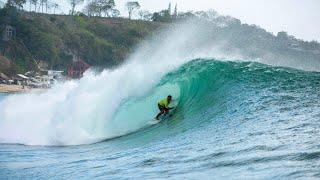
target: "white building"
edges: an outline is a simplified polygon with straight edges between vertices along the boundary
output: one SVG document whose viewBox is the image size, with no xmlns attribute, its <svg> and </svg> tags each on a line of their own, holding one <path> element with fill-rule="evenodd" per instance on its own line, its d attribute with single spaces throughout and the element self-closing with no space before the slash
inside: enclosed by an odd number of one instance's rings
<svg viewBox="0 0 320 180">
<path fill-rule="evenodd" d="M 63 71 L 49 70 L 48 69 L 47 74 L 51 79 L 63 79 L 63 74 L 62 76 Z"/>
</svg>

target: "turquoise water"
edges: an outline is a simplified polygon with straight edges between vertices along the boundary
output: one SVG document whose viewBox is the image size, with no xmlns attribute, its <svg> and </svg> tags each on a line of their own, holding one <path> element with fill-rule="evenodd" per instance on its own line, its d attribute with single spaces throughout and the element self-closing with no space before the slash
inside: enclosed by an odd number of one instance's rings
<svg viewBox="0 0 320 180">
<path fill-rule="evenodd" d="M 3 179 L 40 179 L 44 178 L 61 179 L 89 179 L 93 178 L 100 179 L 161 179 L 165 178 L 182 179 L 220 179 L 224 178 L 233 179 L 263 179 L 320 178 L 320 101 L 320 72 L 308 72 L 282 67 L 273 67 L 261 64 L 249 62 L 225 62 L 213 60 L 194 60 L 165 75 L 157 86 L 143 97 L 126 99 L 118 109 L 107 129 L 111 131 L 122 127 L 117 122 L 127 119 L 129 125 L 141 127 L 135 123 L 146 118 L 152 118 L 157 110 L 153 104 L 158 99 L 169 93 L 175 97 L 176 110 L 173 116 L 161 123 L 140 128 L 123 136 L 88 145 L 68 146 L 33 146 L 19 145 L 14 143 L 0 144 L 0 174 Z M 0 95 L 0 102 L 10 95 Z"/>
</svg>

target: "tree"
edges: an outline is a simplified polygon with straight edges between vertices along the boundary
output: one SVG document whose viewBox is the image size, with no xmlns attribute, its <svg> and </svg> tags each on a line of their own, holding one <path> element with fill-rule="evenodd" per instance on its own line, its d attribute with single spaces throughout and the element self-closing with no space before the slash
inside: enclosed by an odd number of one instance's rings
<svg viewBox="0 0 320 180">
<path fill-rule="evenodd" d="M 37 7 L 38 0 L 31 0 L 33 5 L 34 5 L 34 10 L 36 13 Z"/>
<path fill-rule="evenodd" d="M 53 14 L 57 13 L 56 12 L 56 9 L 60 6 L 56 3 L 54 3 L 53 5 L 54 11 L 53 9 Z"/>
<path fill-rule="evenodd" d="M 6 6 L 13 7 L 15 7 L 19 9 L 22 9 L 24 4 L 26 3 L 26 0 L 8 0 L 6 4 Z"/>
<path fill-rule="evenodd" d="M 140 10 L 138 13 L 140 17 L 141 20 L 146 20 L 147 21 L 151 20 L 152 15 L 153 14 L 146 10 Z"/>
<path fill-rule="evenodd" d="M 168 8 L 168 12 L 171 16 L 171 3 L 170 1 Z"/>
<path fill-rule="evenodd" d="M 101 4 L 103 4 L 105 0 L 93 0 L 91 5 L 92 7 L 92 9 L 95 15 L 100 16 L 102 15 L 103 5 Z"/>
<path fill-rule="evenodd" d="M 49 0 L 40 0 L 41 12 L 43 13 L 44 12 L 43 8 L 46 3 L 47 5 L 47 1 Z"/>
<path fill-rule="evenodd" d="M 48 0 L 43 0 L 44 2 L 46 13 L 48 12 Z"/>
<path fill-rule="evenodd" d="M 74 15 L 75 9 L 76 6 L 84 2 L 84 0 L 69 0 L 72 10 L 71 8 L 71 15 Z"/>
<path fill-rule="evenodd" d="M 115 4 L 114 0 L 95 0 L 91 2 L 84 8 L 83 12 L 84 11 L 88 16 L 102 16 L 102 13 L 104 13 L 104 15 L 109 17 L 114 16 L 119 16 L 119 12 L 120 13 L 118 10 L 114 9 L 115 5 Z"/>
<path fill-rule="evenodd" d="M 287 32 L 282 31 L 277 33 L 277 37 L 281 39 L 288 39 L 288 36 Z"/>
<path fill-rule="evenodd" d="M 179 13 L 178 18 L 181 19 L 187 19 L 195 17 L 196 15 L 191 12 L 193 11 L 189 11 L 184 13 Z"/>
<path fill-rule="evenodd" d="M 29 4 L 29 12 L 31 12 L 32 4 L 32 0 L 28 0 Z M 1 5 L 1 0 L 0 3 Z"/>
<path fill-rule="evenodd" d="M 94 0 L 93 2 L 91 2 L 88 4 L 87 5 L 84 9 L 85 14 L 87 14 L 89 16 L 95 16 L 98 10 L 96 9 L 98 9 L 97 4 Z"/>
<path fill-rule="evenodd" d="M 161 17 L 160 13 L 156 12 L 154 12 L 151 18 L 153 22 L 154 21 L 157 22 L 155 21 L 160 21 Z"/>
<path fill-rule="evenodd" d="M 128 11 L 129 19 L 131 19 L 132 15 L 132 14 L 135 10 L 140 8 L 140 4 L 136 1 L 130 1 L 126 3 L 126 6 Z"/>
<path fill-rule="evenodd" d="M 120 11 L 116 9 L 112 9 L 111 12 L 111 16 L 109 17 L 119 17 L 120 15 Z"/>
<path fill-rule="evenodd" d="M 176 3 L 173 15 L 173 17 L 175 20 L 178 16 L 177 3 Z"/>
<path fill-rule="evenodd" d="M 101 2 L 100 6 L 103 13 L 104 11 L 105 15 L 105 16 L 110 17 L 112 14 L 112 12 L 115 6 L 115 4 L 114 0 L 100 0 Z"/>
<path fill-rule="evenodd" d="M 163 10 L 159 12 L 154 13 L 151 19 L 156 22 L 171 22 L 172 20 L 171 15 L 170 15 L 168 10 L 166 9 L 167 10 Z"/>
</svg>

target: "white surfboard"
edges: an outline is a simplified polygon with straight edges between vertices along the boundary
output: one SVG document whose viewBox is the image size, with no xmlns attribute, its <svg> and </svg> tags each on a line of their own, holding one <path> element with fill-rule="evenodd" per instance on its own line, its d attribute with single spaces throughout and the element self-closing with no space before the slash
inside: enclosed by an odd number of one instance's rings
<svg viewBox="0 0 320 180">
<path fill-rule="evenodd" d="M 153 125 L 157 124 L 161 122 L 161 120 L 153 119 L 151 121 L 150 120 L 148 124 Z"/>
</svg>

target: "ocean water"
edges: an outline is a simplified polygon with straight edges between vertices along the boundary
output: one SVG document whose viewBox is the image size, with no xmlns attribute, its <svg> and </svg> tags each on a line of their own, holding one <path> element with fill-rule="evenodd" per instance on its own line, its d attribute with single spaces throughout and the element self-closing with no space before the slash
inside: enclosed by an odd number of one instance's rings
<svg viewBox="0 0 320 180">
<path fill-rule="evenodd" d="M 43 127 L 28 121 L 30 115 L 18 116 L 24 127 L 18 128 L 13 126 L 20 126 L 14 115 L 10 114 L 11 101 L 28 100 L 28 97 L 45 100 L 46 95 L 42 94 L 38 95 L 0 95 L 0 130 L 0 173 L 1 179 L 128 179 L 162 179 L 166 178 L 179 179 L 290 179 L 295 178 L 308 179 L 320 179 L 320 101 L 320 73 L 303 71 L 284 67 L 276 67 L 253 62 L 223 61 L 212 59 L 194 59 L 163 75 L 154 87 L 138 96 L 131 96 L 122 101 L 106 126 L 102 126 L 110 133 L 104 134 L 106 138 L 97 137 L 95 141 L 71 142 L 60 136 L 59 126 L 64 130 L 63 125 L 48 123 Z M 169 93 L 173 94 L 176 108 L 172 117 L 167 118 L 155 125 L 148 124 L 157 112 L 156 104 L 159 99 Z M 91 125 L 84 123 L 82 127 L 92 126 L 85 131 L 90 132 L 100 131 Z M 54 132 L 54 137 L 50 131 L 54 128 L 59 129 Z M 31 128 L 34 127 L 45 129 L 41 131 Z M 25 133 L 34 135 L 24 137 Z M 39 111 L 38 115 L 45 119 Z M 21 130 L 28 127 L 27 131 Z"/>
<path fill-rule="evenodd" d="M 187 22 L 176 25 L 157 33 L 138 46 L 123 65 L 117 68 L 97 73 L 93 71 L 86 72 L 83 78 L 59 84 L 44 92 L 20 94 L 0 94 L 0 179 L 181 179 L 320 179 L 320 62 L 315 53 L 312 59 L 295 57 L 295 53 L 289 54 L 294 50 L 282 52 L 280 57 L 259 47 L 247 49 L 245 41 L 242 49 L 230 49 L 229 45 L 235 41 L 226 37 L 221 41 L 208 41 L 208 37 L 215 35 L 208 23 L 194 22 Z M 151 123 L 158 112 L 157 102 L 169 94 L 173 96 L 175 109 L 171 116 L 157 124 Z M 244 55 L 253 53 L 260 58 L 250 59 Z"/>
</svg>

